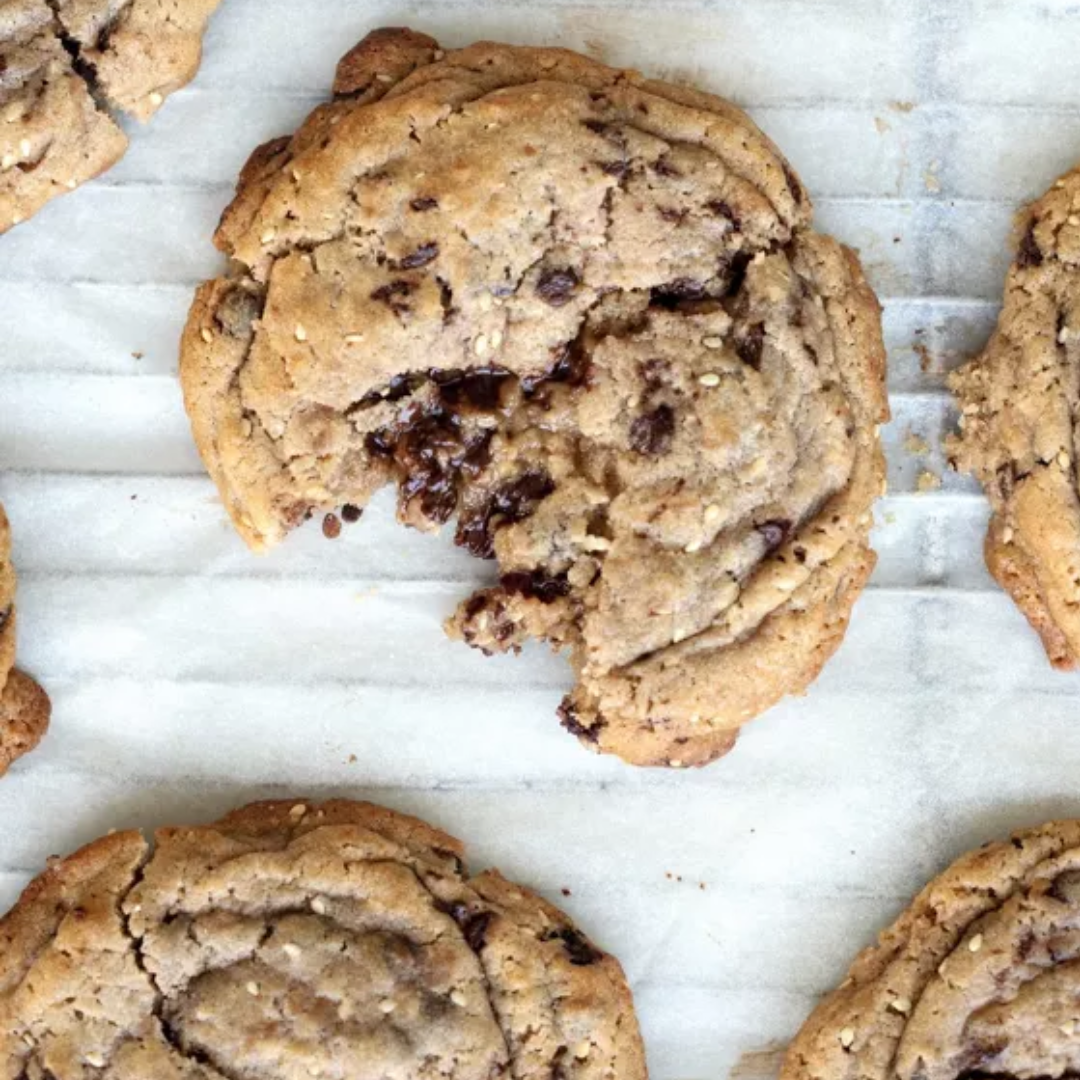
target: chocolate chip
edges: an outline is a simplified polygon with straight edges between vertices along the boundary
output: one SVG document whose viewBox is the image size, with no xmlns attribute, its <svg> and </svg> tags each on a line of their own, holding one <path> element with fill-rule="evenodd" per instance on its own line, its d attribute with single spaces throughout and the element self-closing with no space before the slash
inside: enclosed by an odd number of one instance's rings
<svg viewBox="0 0 1080 1080">
<path fill-rule="evenodd" d="M 740 219 L 727 201 L 718 199 L 707 202 L 705 206 L 713 215 L 724 218 L 733 224 L 736 228 L 740 228 Z"/>
<path fill-rule="evenodd" d="M 614 161 L 600 162 L 596 163 L 604 174 L 615 178 L 621 180 L 630 172 L 630 166 L 628 161 L 624 159 Z"/>
<path fill-rule="evenodd" d="M 555 485 L 548 473 L 540 468 L 527 472 L 490 493 L 482 506 L 463 518 L 459 524 L 455 538 L 456 543 L 481 558 L 494 558 L 494 531 L 503 525 L 522 521 L 531 515 L 542 500 L 554 491 Z"/>
<path fill-rule="evenodd" d="M 774 519 L 760 524 L 755 527 L 765 541 L 767 552 L 772 552 L 783 544 L 790 534 L 792 527 L 792 521 L 784 519 Z"/>
<path fill-rule="evenodd" d="M 634 420 L 630 427 L 630 446 L 637 452 L 644 455 L 657 456 L 667 453 L 670 449 L 674 433 L 674 412 L 670 406 L 664 404 Z"/>
<path fill-rule="evenodd" d="M 639 366 L 639 374 L 648 391 L 656 391 L 666 382 L 670 374 L 670 362 L 660 356 L 643 361 Z"/>
<path fill-rule="evenodd" d="M 432 369 L 429 374 L 438 387 L 441 396 L 447 404 L 456 407 L 466 402 L 480 409 L 491 410 L 498 408 L 501 403 L 502 388 L 514 377 L 510 371 L 495 364 L 463 370 L 455 369 L 442 370 Z"/>
<path fill-rule="evenodd" d="M 591 727 L 581 724 L 578 713 L 569 696 L 566 696 L 558 707 L 557 712 L 562 727 L 576 737 L 592 744 L 598 743 L 600 730 L 606 725 L 602 721 Z"/>
<path fill-rule="evenodd" d="M 538 568 L 531 571 L 517 571 L 504 574 L 500 579 L 500 585 L 507 594 L 521 596 L 526 599 L 535 599 L 546 605 L 568 595 L 570 591 L 570 585 L 565 574 L 551 576 Z"/>
<path fill-rule="evenodd" d="M 361 519 L 363 512 L 361 508 L 351 504 L 345 504 L 341 510 L 341 517 L 344 522 L 348 524 L 354 524 Z"/>
<path fill-rule="evenodd" d="M 736 345 L 736 352 L 742 361 L 756 370 L 760 368 L 765 336 L 763 324 L 757 323 L 746 330 Z"/>
<path fill-rule="evenodd" d="M 548 941 L 560 940 L 573 966 L 589 966 L 603 959 L 603 954 L 593 946 L 581 932 L 572 927 L 566 927 L 560 930 L 553 930 L 546 933 L 541 940 Z"/>
<path fill-rule="evenodd" d="M 372 456 L 385 458 L 393 456 L 395 441 L 391 433 L 385 429 L 380 429 L 366 435 L 364 442 L 366 451 Z"/>
<path fill-rule="evenodd" d="M 402 373 L 392 377 L 385 393 L 379 397 L 392 402 L 397 401 L 416 392 L 425 383 L 425 377 L 418 373 Z"/>
<path fill-rule="evenodd" d="M 417 197 L 410 201 L 409 205 L 412 210 L 418 212 L 425 212 L 437 208 L 439 204 L 436 198 L 432 197 Z"/>
<path fill-rule="evenodd" d="M 1035 223 L 1033 221 L 1025 233 L 1018 250 L 1017 257 L 1017 263 L 1021 268 L 1037 267 L 1043 263 L 1043 254 L 1034 236 Z"/>
<path fill-rule="evenodd" d="M 795 202 L 801 205 L 804 200 L 804 193 L 801 184 L 789 166 L 785 163 L 783 167 L 784 176 Z"/>
<path fill-rule="evenodd" d="M 805 548 L 800 546 L 794 548 L 793 554 L 796 560 L 799 564 L 805 564 L 807 559 L 807 552 Z"/>
<path fill-rule="evenodd" d="M 681 303 L 689 301 L 699 301 L 705 299 L 708 295 L 703 283 L 695 279 L 682 277 L 652 288 L 650 294 L 650 303 L 655 306 L 673 310 Z"/>
<path fill-rule="evenodd" d="M 540 298 L 553 307 L 561 307 L 566 305 L 571 299 L 580 281 L 578 273 L 572 268 L 557 268 L 544 271 L 539 277 L 536 287 L 536 293 Z"/>
<path fill-rule="evenodd" d="M 333 540 L 340 537 L 342 530 L 342 524 L 338 517 L 332 513 L 328 513 L 324 517 L 322 524 L 322 531 L 325 538 Z"/>
<path fill-rule="evenodd" d="M 479 952 L 486 944 L 486 933 L 494 916 L 491 911 L 484 910 L 474 911 L 467 905 L 461 902 L 451 903 L 436 901 L 436 908 L 453 919 L 461 929 L 465 941 L 474 952 Z"/>
<path fill-rule="evenodd" d="M 745 281 L 746 273 L 752 259 L 749 252 L 739 251 L 722 259 L 718 274 L 726 279 L 725 294 L 729 297 L 737 296 L 741 291 Z"/>
<path fill-rule="evenodd" d="M 401 316 L 410 311 L 410 307 L 405 299 L 411 295 L 415 288 L 412 283 L 402 280 L 395 280 L 374 290 L 371 294 L 371 299 L 384 303 L 397 315 Z"/>
<path fill-rule="evenodd" d="M 392 268 L 400 270 L 413 270 L 427 265 L 439 256 L 439 244 L 433 241 L 423 245 L 396 262 L 391 263 Z"/>
<path fill-rule="evenodd" d="M 525 376 L 521 381 L 522 392 L 527 398 L 533 396 L 543 384 L 550 382 L 575 386 L 581 385 L 586 381 L 592 364 L 579 341 L 575 340 L 561 347 L 556 353 L 549 367 L 541 375 Z"/>
<path fill-rule="evenodd" d="M 597 134 L 605 137 L 609 137 L 610 133 L 609 125 L 602 121 L 593 119 L 588 119 L 583 121 L 583 125 L 589 130 Z"/>
</svg>

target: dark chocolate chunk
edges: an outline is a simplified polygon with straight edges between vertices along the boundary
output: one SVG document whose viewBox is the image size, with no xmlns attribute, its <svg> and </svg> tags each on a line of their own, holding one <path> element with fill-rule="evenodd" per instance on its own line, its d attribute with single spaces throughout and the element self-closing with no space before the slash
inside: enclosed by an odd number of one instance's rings
<svg viewBox="0 0 1080 1080">
<path fill-rule="evenodd" d="M 395 269 L 404 270 L 416 269 L 427 265 L 439 256 L 439 246 L 437 242 L 431 241 L 421 246 L 392 265 Z"/>
<path fill-rule="evenodd" d="M 453 919 L 459 926 L 466 942 L 474 952 L 479 952 L 486 945 L 486 933 L 494 916 L 493 912 L 485 910 L 474 911 L 467 905 L 461 902 L 451 903 L 436 901 L 436 908 Z"/>
<path fill-rule="evenodd" d="M 736 352 L 742 361 L 756 370 L 760 368 L 765 336 L 763 324 L 757 323 L 747 329 L 738 340 L 736 346 Z"/>
<path fill-rule="evenodd" d="M 591 728 L 581 724 L 579 715 L 569 696 L 563 699 L 557 710 L 557 714 L 563 728 L 576 737 L 594 744 L 598 742 L 600 732 L 605 725 L 602 721 Z"/>
<path fill-rule="evenodd" d="M 464 369 L 432 370 L 429 374 L 438 387 L 442 399 L 450 406 L 457 407 L 466 402 L 480 409 L 491 410 L 499 408 L 503 386 L 513 379 L 513 374 L 507 369 L 494 365 Z"/>
<path fill-rule="evenodd" d="M 726 200 L 710 200 L 705 204 L 707 209 L 715 216 L 722 217 L 729 221 L 737 228 L 741 225 L 739 217 Z"/>
<path fill-rule="evenodd" d="M 1043 263 L 1043 254 L 1034 236 L 1035 223 L 1032 222 L 1025 233 L 1017 253 L 1017 265 L 1023 268 L 1037 267 Z"/>
<path fill-rule="evenodd" d="M 409 204 L 411 209 L 417 212 L 425 212 L 437 208 L 439 204 L 436 198 L 425 196 L 412 199 Z"/>
<path fill-rule="evenodd" d="M 547 303 L 554 307 L 561 307 L 566 305 L 570 300 L 580 282 L 579 274 L 572 268 L 555 268 L 543 272 L 540 276 L 536 286 L 536 294 Z"/>
<path fill-rule="evenodd" d="M 503 485 L 490 494 L 482 506 L 461 518 L 454 541 L 480 558 L 494 558 L 494 533 L 501 525 L 522 521 L 531 515 L 542 500 L 554 491 L 554 483 L 546 470 L 534 469 Z"/>
<path fill-rule="evenodd" d="M 571 964 L 575 966 L 589 966 L 603 959 L 603 953 L 596 949 L 580 931 L 572 927 L 566 927 L 560 930 L 548 931 L 541 940 L 548 941 L 560 940 L 569 957 Z"/>
<path fill-rule="evenodd" d="M 670 406 L 664 404 L 651 411 L 636 418 L 630 426 L 630 446 L 637 452 L 644 455 L 657 456 L 665 454 L 670 450 L 675 428 L 675 419 L 674 412 Z"/>
<path fill-rule="evenodd" d="M 361 508 L 351 504 L 345 504 L 341 510 L 341 517 L 344 522 L 348 524 L 353 524 L 357 522 L 361 519 L 363 512 Z"/>
<path fill-rule="evenodd" d="M 565 574 L 551 576 L 539 568 L 529 571 L 514 571 L 503 575 L 500 580 L 500 585 L 505 592 L 512 595 L 519 595 L 526 599 L 535 599 L 544 604 L 551 604 L 556 600 L 569 594 L 570 586 Z"/>
<path fill-rule="evenodd" d="M 708 294 L 703 283 L 695 279 L 683 277 L 651 288 L 650 301 L 654 306 L 675 310 L 679 304 L 689 301 L 699 301 L 707 298 Z"/>
<path fill-rule="evenodd" d="M 756 531 L 760 533 L 766 543 L 767 551 L 771 552 L 779 547 L 787 540 L 792 528 L 792 522 L 785 519 L 777 519 L 767 521 L 756 526 Z"/>
</svg>

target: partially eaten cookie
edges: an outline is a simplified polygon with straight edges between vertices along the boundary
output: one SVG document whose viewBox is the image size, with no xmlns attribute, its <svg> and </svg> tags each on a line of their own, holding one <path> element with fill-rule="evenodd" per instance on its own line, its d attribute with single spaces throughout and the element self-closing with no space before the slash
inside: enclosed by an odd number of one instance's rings
<svg viewBox="0 0 1080 1080">
<path fill-rule="evenodd" d="M 512 650 L 532 636 L 569 650 L 578 683 L 561 708 L 562 723 L 587 745 L 639 764 L 698 765 L 727 752 L 744 722 L 811 681 L 842 638 L 850 610 L 874 563 L 867 539 L 884 472 L 877 427 L 887 416 L 879 307 L 852 252 L 811 230 L 811 204 L 790 166 L 744 114 L 718 98 L 611 68 L 565 50 L 482 44 L 446 53 L 424 34 L 392 29 L 371 34 L 340 63 L 333 100 L 316 110 L 297 134 L 256 150 L 215 238 L 234 269 L 199 289 L 183 340 L 181 375 L 197 444 L 239 531 L 253 548 L 266 550 L 314 513 L 362 507 L 381 486 L 397 484 L 401 521 L 428 530 L 453 520 L 458 544 L 499 566 L 496 583 L 462 603 L 448 630 L 486 652 Z"/>
<path fill-rule="evenodd" d="M 0 234 L 27 219 L 53 198 L 74 189 L 113 166 L 127 150 L 127 138 L 113 116 L 122 112 L 147 121 L 172 92 L 189 82 L 199 67 L 203 32 L 220 0 L 0 0 Z"/>
<path fill-rule="evenodd" d="M 40 742 L 48 728 L 51 708 L 47 695 L 32 679 L 14 668 L 16 643 L 15 575 L 10 558 L 10 531 L 7 517 L 0 506 L 0 777 L 4 774 L 15 760 L 34 749 Z"/>
</svg>

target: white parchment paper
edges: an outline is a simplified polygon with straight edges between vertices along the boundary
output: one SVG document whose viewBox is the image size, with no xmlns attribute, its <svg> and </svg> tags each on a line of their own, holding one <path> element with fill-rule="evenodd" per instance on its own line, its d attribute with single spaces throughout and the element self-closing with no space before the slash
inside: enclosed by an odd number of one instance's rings
<svg viewBox="0 0 1080 1080">
<path fill-rule="evenodd" d="M 1012 211 L 1080 158 L 1080 8 L 1065 0 L 399 0 L 224 0 L 197 84 L 172 99 L 118 168 L 0 240 L 0 490 L 14 525 L 21 578 L 21 659 L 52 691 L 56 717 L 49 741 L 0 784 L 0 906 L 6 907 L 50 853 L 65 852 L 110 828 L 204 820 L 257 795 L 349 793 L 421 815 L 470 841 L 474 866 L 493 864 L 558 901 L 625 964 L 635 989 L 655 1080 L 720 1080 L 745 1053 L 785 1041 L 862 945 L 942 863 L 981 840 L 1054 815 L 1080 815 L 1080 677 L 1052 673 L 1024 620 L 988 579 L 980 555 L 985 503 L 969 482 L 946 475 L 941 491 L 917 493 L 921 472 L 941 473 L 940 437 L 950 420 L 942 373 L 983 341 L 997 313 Z M 688 80 L 742 103 L 786 151 L 815 197 L 820 225 L 858 247 L 885 305 L 894 422 L 887 430 L 892 491 L 879 507 L 879 568 L 843 647 L 806 699 L 790 701 L 748 728 L 732 756 L 699 773 L 642 772 L 587 754 L 557 726 L 553 711 L 569 680 L 563 662 L 543 652 L 491 661 L 443 639 L 439 621 L 487 570 L 441 541 L 402 532 L 384 500 L 334 544 L 311 526 L 266 560 L 250 556 L 232 532 L 194 453 L 174 376 L 177 339 L 194 283 L 220 266 L 208 239 L 246 154 L 263 139 L 291 130 L 326 90 L 337 58 L 371 27 L 407 23 L 459 45 L 479 37 L 566 45 L 664 77 Z"/>
</svg>

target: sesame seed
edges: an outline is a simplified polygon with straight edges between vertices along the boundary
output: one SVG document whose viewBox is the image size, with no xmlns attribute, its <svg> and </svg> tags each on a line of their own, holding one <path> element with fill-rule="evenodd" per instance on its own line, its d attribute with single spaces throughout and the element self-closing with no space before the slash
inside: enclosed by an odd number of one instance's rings
<svg viewBox="0 0 1080 1080">
<path fill-rule="evenodd" d="M 695 713 L 690 716 L 689 721 L 690 725 L 698 725 L 701 721 L 701 717 L 699 713 Z"/>
<path fill-rule="evenodd" d="M 591 1051 L 591 1044 L 586 1040 L 582 1040 L 574 1049 L 574 1057 L 580 1060 L 586 1059 L 589 1055 Z"/>
<path fill-rule="evenodd" d="M 66 187 L 70 190 L 74 190 L 78 186 L 78 182 L 73 179 L 69 179 L 66 183 Z"/>
<path fill-rule="evenodd" d="M 322 898 L 316 897 L 311 900 L 310 905 L 313 912 L 320 915 L 324 915 L 327 909 L 325 902 Z"/>
<path fill-rule="evenodd" d="M 208 328 L 204 327 L 201 331 L 201 337 L 204 342 L 208 344 L 212 343 L 213 339 L 213 332 Z"/>
<path fill-rule="evenodd" d="M 1011 543 L 1014 537 L 1014 530 L 1008 526 L 1002 528 L 1001 539 L 1003 543 L 1007 544 Z"/>
<path fill-rule="evenodd" d="M 290 942 L 283 945 L 283 952 L 292 959 L 296 959 L 301 955 L 302 951 L 299 946 L 294 943 Z"/>
<path fill-rule="evenodd" d="M 159 92 L 155 91 L 150 94 L 149 97 L 150 102 L 154 107 L 158 107 L 163 103 L 164 99 L 163 95 Z"/>
<path fill-rule="evenodd" d="M 249 981 L 246 985 L 246 990 L 248 994 L 255 997 L 259 996 L 260 989 L 258 983 L 254 981 Z"/>
<path fill-rule="evenodd" d="M 679 769 L 683 767 L 683 762 L 678 759 L 671 759 L 668 763 L 669 767 L 675 769 Z"/>
<path fill-rule="evenodd" d="M 493 303 L 493 299 L 490 293 L 484 292 L 479 296 L 478 304 L 481 310 L 485 312 L 491 310 Z"/>
<path fill-rule="evenodd" d="M 479 356 L 485 355 L 488 350 L 488 340 L 486 336 L 481 334 L 476 339 L 474 343 L 474 352 Z"/>
<path fill-rule="evenodd" d="M 702 339 L 702 343 L 704 347 L 713 350 L 721 349 L 724 343 L 722 337 L 716 336 L 708 336 Z"/>
<path fill-rule="evenodd" d="M 721 507 L 716 504 L 710 504 L 705 508 L 704 515 L 705 522 L 710 524 L 715 523 L 721 517 L 723 512 Z"/>
<path fill-rule="evenodd" d="M 1067 220 L 1069 225 L 1074 226 L 1080 225 L 1080 216 L 1074 215 L 1069 215 Z"/>
<path fill-rule="evenodd" d="M 364 335 L 361 333 L 351 333 L 346 335 L 344 339 L 345 343 L 351 345 L 361 343 L 364 339 Z"/>
<path fill-rule="evenodd" d="M 10 154 L 5 154 L 0 160 L 0 168 L 8 169 L 14 164 L 16 159 L 14 155 Z"/>
<path fill-rule="evenodd" d="M 1070 466 L 1070 457 L 1066 451 L 1060 451 L 1057 456 L 1057 463 L 1064 469 L 1068 469 Z"/>
<path fill-rule="evenodd" d="M 30 140 L 25 138 L 20 141 L 19 146 L 20 154 L 24 157 L 28 157 L 31 152 L 31 144 Z"/>
<path fill-rule="evenodd" d="M 272 228 L 268 228 L 262 235 L 260 239 L 263 245 L 270 244 L 276 237 L 276 230 Z"/>
<path fill-rule="evenodd" d="M 304 342 L 307 340 L 308 336 L 307 332 L 304 326 L 298 324 L 295 329 L 295 337 L 298 342 Z"/>
<path fill-rule="evenodd" d="M 720 385 L 721 380 L 719 375 L 715 373 L 707 373 L 699 377 L 698 381 L 700 385 L 709 388 L 714 388 Z"/>
<path fill-rule="evenodd" d="M 396 1003 L 389 999 L 385 999 L 380 1004 L 379 1009 L 385 1014 L 390 1014 L 396 1009 Z"/>
<path fill-rule="evenodd" d="M 290 817 L 295 818 L 302 818 L 307 812 L 307 807 L 303 804 L 297 804 L 292 807 L 290 811 Z"/>
<path fill-rule="evenodd" d="M 103 1055 L 96 1052 L 92 1052 L 85 1055 L 84 1061 L 93 1068 L 103 1069 L 106 1063 Z"/>
<path fill-rule="evenodd" d="M 977 933 L 968 941 L 968 950 L 974 953 L 977 952 L 981 949 L 983 943 L 983 939 L 982 935 Z"/>
<path fill-rule="evenodd" d="M 376 80 L 385 84 L 389 84 L 394 82 L 393 76 L 385 73 L 379 73 L 375 75 Z"/>
<path fill-rule="evenodd" d="M 450 995 L 450 999 L 452 1003 L 462 1009 L 467 1003 L 467 998 L 463 992 L 455 989 Z"/>
<path fill-rule="evenodd" d="M 491 336 L 491 344 L 493 348 L 498 349 L 501 345 L 503 341 L 503 333 L 496 329 Z"/>
<path fill-rule="evenodd" d="M 846 1049 L 851 1047 L 855 1038 L 855 1032 L 853 1028 L 849 1027 L 844 1027 L 839 1033 L 839 1039 L 841 1046 Z"/>
<path fill-rule="evenodd" d="M 890 1003 L 890 1008 L 899 1013 L 905 1015 L 909 1013 L 911 1009 L 911 1003 L 909 999 L 902 997 L 898 997 Z"/>
</svg>

